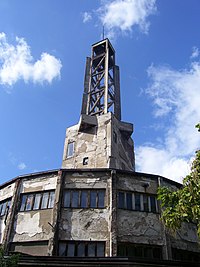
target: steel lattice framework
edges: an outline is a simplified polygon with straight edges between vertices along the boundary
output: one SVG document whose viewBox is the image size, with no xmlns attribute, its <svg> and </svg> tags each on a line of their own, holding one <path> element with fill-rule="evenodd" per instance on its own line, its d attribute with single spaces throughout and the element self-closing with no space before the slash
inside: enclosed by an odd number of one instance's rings
<svg viewBox="0 0 200 267">
<path fill-rule="evenodd" d="M 82 114 L 93 115 L 100 115 L 105 114 L 109 112 L 113 112 L 118 119 L 121 119 L 120 99 L 119 76 L 119 67 L 115 65 L 115 52 L 111 44 L 108 39 L 106 39 L 97 43 L 92 46 L 92 57 L 87 59 L 86 66 L 83 103 L 82 108 Z"/>
</svg>

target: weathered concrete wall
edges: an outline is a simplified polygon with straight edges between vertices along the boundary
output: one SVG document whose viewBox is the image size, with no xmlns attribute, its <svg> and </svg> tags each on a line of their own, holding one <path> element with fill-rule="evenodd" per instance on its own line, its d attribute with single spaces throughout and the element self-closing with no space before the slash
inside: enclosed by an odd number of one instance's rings
<svg viewBox="0 0 200 267">
<path fill-rule="evenodd" d="M 123 242 L 129 242 L 143 244 L 152 244 L 161 245 L 161 246 L 165 245 L 165 241 L 163 237 L 163 231 L 161 223 L 159 214 L 157 214 L 150 212 L 137 211 L 118 209 L 117 212 L 117 217 L 118 241 Z M 151 194 L 156 194 L 157 190 L 157 181 L 148 177 L 140 177 L 122 174 L 118 174 L 117 186 L 118 190 L 130 191 L 135 192 Z"/>
<path fill-rule="evenodd" d="M 133 142 L 130 136 L 132 127 L 132 124 L 126 124 L 117 120 L 112 113 L 109 113 L 96 117 L 96 126 L 93 124 L 87 125 L 87 127 L 83 129 L 83 123 L 81 117 L 79 124 L 78 124 L 67 129 L 66 134 L 63 157 L 63 161 L 62 168 L 113 168 L 130 170 L 134 170 L 134 151 Z M 70 143 L 75 141 L 74 146 L 74 152 L 73 156 L 67 158 L 67 151 L 68 143 Z M 86 165 L 83 164 L 83 159 L 87 157 L 88 161 Z M 113 140 L 115 134 L 117 139 L 115 143 Z"/>
<path fill-rule="evenodd" d="M 10 240 L 12 242 L 20 242 L 44 240 L 48 240 L 52 237 L 53 233 L 52 232 L 52 228 L 50 224 L 52 224 L 53 213 L 53 209 L 46 209 L 42 210 L 38 210 L 24 211 L 25 212 L 20 211 L 16 212 L 13 229 Z M 56 190 L 57 175 L 51 174 L 52 175 L 46 174 L 34 177 L 27 177 L 21 181 L 20 194 L 24 193 L 28 193 L 43 192 L 49 190 Z M 19 197 L 18 209 L 19 211 L 20 205 L 20 199 Z"/>
<path fill-rule="evenodd" d="M 9 185 L 5 187 L 0 190 L 0 202 L 6 199 L 11 198 L 12 198 L 13 194 L 14 194 L 15 182 L 14 182 Z"/>
<path fill-rule="evenodd" d="M 49 190 L 56 189 L 57 177 L 58 176 L 52 175 L 44 175 L 36 177 L 35 177 L 31 179 L 30 178 L 22 180 L 20 193 L 29 193 L 33 192 L 44 191 Z"/>
<path fill-rule="evenodd" d="M 110 252 L 110 223 L 109 223 L 111 211 L 110 206 L 110 180 L 111 182 L 110 172 L 106 173 L 94 172 L 76 172 L 72 173 L 66 173 L 64 183 L 63 190 L 68 189 L 105 189 L 105 208 L 97 209 L 99 208 L 61 208 L 61 216 L 59 226 L 59 240 L 68 240 L 101 241 L 106 241 L 106 255 L 108 256 Z"/>
</svg>

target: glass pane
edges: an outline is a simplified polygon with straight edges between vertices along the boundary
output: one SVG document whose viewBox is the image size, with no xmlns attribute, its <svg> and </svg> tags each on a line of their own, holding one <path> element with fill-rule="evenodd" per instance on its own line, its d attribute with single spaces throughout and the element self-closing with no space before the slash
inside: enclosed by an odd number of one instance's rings
<svg viewBox="0 0 200 267">
<path fill-rule="evenodd" d="M 68 143 L 67 152 L 67 158 L 70 157 L 72 157 L 74 153 L 74 142 L 70 142 L 72 143 Z"/>
<path fill-rule="evenodd" d="M 88 206 L 88 191 L 82 191 L 81 194 L 81 208 L 87 208 Z"/>
<path fill-rule="evenodd" d="M 71 243 L 70 242 L 67 246 L 67 256 L 70 257 L 74 257 L 75 255 L 75 244 Z"/>
<path fill-rule="evenodd" d="M 145 247 L 144 250 L 144 257 L 147 258 L 152 258 L 153 257 L 152 252 L 152 248 L 148 247 Z"/>
<path fill-rule="evenodd" d="M 124 193 L 123 192 L 119 192 L 118 195 L 118 208 L 124 208 Z"/>
<path fill-rule="evenodd" d="M 88 256 L 91 257 L 95 257 L 95 243 L 88 243 Z"/>
<path fill-rule="evenodd" d="M 81 257 L 85 257 L 85 243 L 82 242 L 78 244 L 77 251 L 77 256 Z"/>
<path fill-rule="evenodd" d="M 135 210 L 137 211 L 141 210 L 140 196 L 140 194 L 138 193 L 133 194 L 135 195 Z"/>
<path fill-rule="evenodd" d="M 2 205 L 1 216 L 5 215 L 6 207 L 7 202 L 4 202 Z"/>
<path fill-rule="evenodd" d="M 160 248 L 153 248 L 153 258 L 160 259 L 161 259 L 162 255 L 162 252 Z"/>
<path fill-rule="evenodd" d="M 147 195 L 143 195 L 143 205 L 144 211 L 149 211 L 149 206 L 148 203 L 149 205 L 148 200 L 148 196 Z"/>
<path fill-rule="evenodd" d="M 25 206 L 27 195 L 23 195 L 21 202 L 21 204 L 20 211 L 24 211 L 25 207 Z"/>
<path fill-rule="evenodd" d="M 141 257 L 139 258 L 143 257 L 143 251 L 142 247 L 136 246 L 135 249 L 135 256 L 137 257 Z"/>
<path fill-rule="evenodd" d="M 59 246 L 59 256 L 65 256 L 66 250 L 66 244 L 64 243 L 60 243 Z"/>
<path fill-rule="evenodd" d="M 36 210 L 40 208 L 41 194 L 39 193 L 40 194 L 36 194 L 35 197 L 34 203 L 33 210 Z"/>
<path fill-rule="evenodd" d="M 127 209 L 132 210 L 132 193 L 126 193 L 126 203 Z"/>
<path fill-rule="evenodd" d="M 72 191 L 72 208 L 76 208 L 79 207 L 79 191 Z"/>
<path fill-rule="evenodd" d="M 118 246 L 117 251 L 118 249 L 117 254 L 119 256 L 127 256 L 126 253 L 126 246 L 121 244 L 119 245 Z"/>
<path fill-rule="evenodd" d="M 48 207 L 49 208 L 53 208 L 54 202 L 55 192 L 50 192 L 49 200 Z"/>
<path fill-rule="evenodd" d="M 25 210 L 28 211 L 32 209 L 33 201 L 33 195 L 28 195 L 27 197 L 26 206 Z"/>
<path fill-rule="evenodd" d="M 64 203 L 64 207 L 69 208 L 70 206 L 70 191 L 65 191 L 64 194 L 64 202 L 63 205 Z"/>
<path fill-rule="evenodd" d="M 1 202 L 0 207 L 0 214 L 1 216 L 1 212 L 2 210 L 3 204 Z"/>
<path fill-rule="evenodd" d="M 105 191 L 104 190 L 100 190 L 99 192 L 98 190 L 98 207 L 100 208 L 104 208 L 105 206 L 104 202 L 105 196 Z"/>
<path fill-rule="evenodd" d="M 92 190 L 94 191 L 90 191 L 90 207 L 92 208 L 96 208 L 97 206 L 97 201 L 96 203 L 97 197 L 97 191 Z"/>
<path fill-rule="evenodd" d="M 104 249 L 105 250 L 104 246 L 105 248 L 104 243 L 97 243 L 97 255 L 96 256 L 100 257 L 104 257 L 105 255 Z"/>
<path fill-rule="evenodd" d="M 151 211 L 154 212 L 156 212 L 156 200 L 155 196 L 150 196 L 150 197 Z"/>
<path fill-rule="evenodd" d="M 46 209 L 48 204 L 49 192 L 45 192 L 47 193 L 43 193 L 42 200 L 41 209 Z"/>
</svg>

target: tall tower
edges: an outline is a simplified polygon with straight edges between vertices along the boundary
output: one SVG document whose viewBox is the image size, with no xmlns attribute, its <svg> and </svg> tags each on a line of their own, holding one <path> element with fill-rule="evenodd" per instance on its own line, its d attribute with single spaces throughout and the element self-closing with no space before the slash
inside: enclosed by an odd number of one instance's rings
<svg viewBox="0 0 200 267">
<path fill-rule="evenodd" d="M 133 171 L 135 165 L 133 140 L 130 138 L 133 131 L 133 126 L 131 123 L 121 122 L 120 90 L 119 67 L 115 65 L 115 52 L 109 40 L 106 39 L 92 45 L 92 56 L 87 58 L 86 63 L 84 89 L 81 112 L 81 116 L 78 124 L 71 127 L 67 128 L 64 148 L 62 168 L 113 168 Z"/>
</svg>

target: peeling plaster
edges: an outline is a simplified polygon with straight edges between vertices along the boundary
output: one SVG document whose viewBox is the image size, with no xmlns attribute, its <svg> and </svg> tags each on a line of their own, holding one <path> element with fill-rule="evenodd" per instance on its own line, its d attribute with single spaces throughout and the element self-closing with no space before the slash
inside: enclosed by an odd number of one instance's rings
<svg viewBox="0 0 200 267">
<path fill-rule="evenodd" d="M 18 215 L 18 218 L 16 228 L 16 233 L 20 235 L 25 234 L 26 234 L 30 237 L 32 237 L 36 235 L 37 234 L 42 233 L 42 227 L 39 226 L 40 222 L 40 213 L 38 212 L 32 216 L 31 215 L 30 213 L 23 213 Z"/>
</svg>

